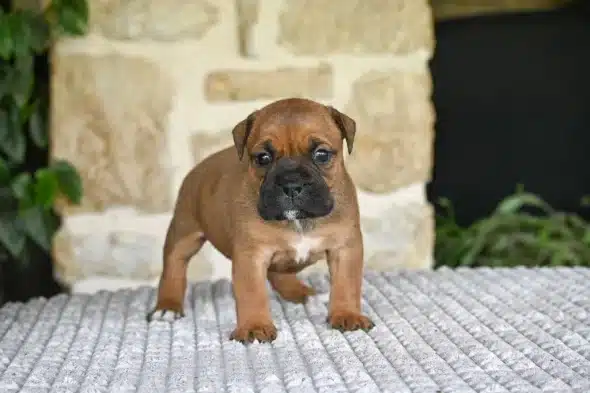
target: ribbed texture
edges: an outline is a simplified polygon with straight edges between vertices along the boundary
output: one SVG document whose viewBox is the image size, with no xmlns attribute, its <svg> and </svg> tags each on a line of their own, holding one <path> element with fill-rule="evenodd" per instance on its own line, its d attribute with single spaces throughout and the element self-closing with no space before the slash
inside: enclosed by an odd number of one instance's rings
<svg viewBox="0 0 590 393">
<path fill-rule="evenodd" d="M 234 303 L 229 282 L 201 283 L 188 288 L 186 317 L 174 323 L 158 322 L 146 323 L 145 316 L 154 302 L 155 290 L 147 288 L 92 295 L 59 296 L 48 300 L 34 300 L 24 304 L 9 304 L 0 310 L 0 392 L 57 392 L 171 392 L 298 392 L 453 392 L 590 392 L 590 269 L 562 269 L 442 270 L 434 272 L 366 273 L 363 307 L 377 325 L 371 332 L 341 333 L 328 328 L 325 323 L 329 285 L 326 276 L 313 276 L 310 281 L 320 294 L 312 298 L 305 306 L 282 302 L 272 294 L 272 312 L 280 334 L 274 343 L 245 346 L 227 339 L 235 323 Z"/>
</svg>

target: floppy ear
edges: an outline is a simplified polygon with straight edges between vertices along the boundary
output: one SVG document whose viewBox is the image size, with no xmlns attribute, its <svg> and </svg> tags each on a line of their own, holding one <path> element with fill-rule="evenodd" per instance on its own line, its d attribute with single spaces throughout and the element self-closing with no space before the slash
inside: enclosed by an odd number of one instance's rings
<svg viewBox="0 0 590 393">
<path fill-rule="evenodd" d="M 330 106 L 329 105 L 328 109 L 333 119 L 340 130 L 343 138 L 346 140 L 349 155 L 351 154 L 353 147 L 354 140 L 356 131 L 356 123 L 353 119 Z"/>
<path fill-rule="evenodd" d="M 240 122 L 233 128 L 232 133 L 234 142 L 238 155 L 239 159 L 241 160 L 244 154 L 245 146 L 253 124 L 256 112 L 251 113 L 248 117 Z"/>
</svg>

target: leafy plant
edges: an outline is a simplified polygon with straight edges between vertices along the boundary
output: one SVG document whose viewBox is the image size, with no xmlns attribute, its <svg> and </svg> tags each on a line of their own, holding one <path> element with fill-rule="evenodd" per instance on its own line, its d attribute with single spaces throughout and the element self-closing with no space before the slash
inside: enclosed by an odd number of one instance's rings
<svg viewBox="0 0 590 393">
<path fill-rule="evenodd" d="M 440 205 L 446 212 L 437 217 L 436 228 L 435 257 L 438 267 L 443 265 L 453 267 L 464 266 L 468 267 L 483 266 L 501 267 L 520 266 L 572 266 L 577 265 L 590 266 L 590 224 L 576 214 L 556 211 L 538 196 L 525 192 L 520 186 L 514 195 L 508 197 L 499 203 L 493 214 L 467 227 L 461 227 L 456 223 L 451 203 L 445 199 L 440 200 Z M 588 203 L 590 198 L 586 197 L 582 203 Z"/>
<path fill-rule="evenodd" d="M 82 195 L 82 185 L 80 177 L 75 168 L 65 160 L 56 160 L 43 167 L 30 171 L 27 164 L 36 154 L 45 153 L 49 150 L 48 125 L 49 90 L 47 79 L 36 78 L 35 67 L 37 58 L 47 51 L 56 38 L 65 35 L 79 35 L 85 33 L 88 19 L 88 9 L 86 0 L 54 0 L 42 10 L 22 9 L 0 10 L 0 263 L 10 260 L 27 263 L 31 243 L 50 254 L 52 239 L 59 225 L 59 220 L 53 209 L 56 200 L 61 196 L 75 204 L 80 202 Z"/>
</svg>

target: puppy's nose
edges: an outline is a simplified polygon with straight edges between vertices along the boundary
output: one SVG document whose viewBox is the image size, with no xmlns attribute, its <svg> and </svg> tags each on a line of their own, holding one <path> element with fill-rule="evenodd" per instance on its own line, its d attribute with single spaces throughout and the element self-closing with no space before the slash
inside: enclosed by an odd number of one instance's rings
<svg viewBox="0 0 590 393">
<path fill-rule="evenodd" d="M 284 193 L 286 195 L 291 198 L 294 198 L 301 194 L 303 190 L 303 185 L 299 183 L 288 183 L 281 186 Z"/>
</svg>

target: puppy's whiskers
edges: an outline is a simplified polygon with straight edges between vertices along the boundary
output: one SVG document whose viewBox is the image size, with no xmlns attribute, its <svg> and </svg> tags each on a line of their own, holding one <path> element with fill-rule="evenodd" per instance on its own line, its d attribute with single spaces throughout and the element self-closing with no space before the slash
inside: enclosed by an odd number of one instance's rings
<svg viewBox="0 0 590 393">
<path fill-rule="evenodd" d="M 309 219 L 302 219 L 298 218 L 298 211 L 295 210 L 285 211 L 284 215 L 287 220 L 287 226 L 299 234 L 303 234 L 312 230 L 314 226 L 313 224 L 313 220 Z"/>
<path fill-rule="evenodd" d="M 289 210 L 284 213 L 285 217 L 288 221 L 288 225 L 292 228 L 297 232 L 302 234 L 304 230 L 302 225 L 301 220 L 297 219 L 298 213 L 296 210 Z"/>
<path fill-rule="evenodd" d="M 286 219 L 290 221 L 297 221 L 297 217 L 298 213 L 296 210 L 287 210 L 289 211 L 285 211 L 284 216 L 285 214 Z"/>
</svg>

